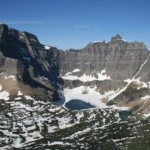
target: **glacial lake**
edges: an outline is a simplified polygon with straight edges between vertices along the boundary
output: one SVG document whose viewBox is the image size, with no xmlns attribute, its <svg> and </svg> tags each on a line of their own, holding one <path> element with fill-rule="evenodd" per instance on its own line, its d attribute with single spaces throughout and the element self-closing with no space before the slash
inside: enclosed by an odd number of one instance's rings
<svg viewBox="0 0 150 150">
<path fill-rule="evenodd" d="M 73 99 L 71 100 L 65 104 L 65 107 L 72 110 L 80 110 L 85 109 L 94 108 L 96 107 L 92 105 L 81 100 L 75 99 Z"/>
<path fill-rule="evenodd" d="M 123 110 L 119 112 L 119 115 L 122 120 L 124 120 L 128 118 L 128 117 L 132 115 L 132 112 L 127 110 Z"/>
</svg>

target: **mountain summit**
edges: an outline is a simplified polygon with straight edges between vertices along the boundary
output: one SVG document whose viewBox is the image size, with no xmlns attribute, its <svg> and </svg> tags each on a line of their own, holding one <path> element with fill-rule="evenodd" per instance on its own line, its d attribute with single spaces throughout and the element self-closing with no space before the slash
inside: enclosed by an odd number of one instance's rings
<svg viewBox="0 0 150 150">
<path fill-rule="evenodd" d="M 117 34 L 111 38 L 111 41 L 115 42 L 119 40 L 122 40 L 122 37 L 118 34 Z"/>
</svg>

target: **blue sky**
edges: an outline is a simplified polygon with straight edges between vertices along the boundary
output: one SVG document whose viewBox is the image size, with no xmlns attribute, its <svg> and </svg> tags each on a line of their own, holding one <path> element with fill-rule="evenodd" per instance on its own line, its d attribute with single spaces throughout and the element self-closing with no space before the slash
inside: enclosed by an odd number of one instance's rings
<svg viewBox="0 0 150 150">
<path fill-rule="evenodd" d="M 32 33 L 38 36 L 39 40 L 44 44 L 55 46 L 60 49 L 78 48 L 82 48 L 86 46 L 89 42 L 93 41 L 97 41 L 108 40 L 114 35 L 118 33 L 125 39 L 129 41 L 143 41 L 147 46 L 150 50 L 150 0 L 29 0 L 1 0 L 0 5 L 0 22 L 3 22 L 7 24 L 11 27 L 23 31 L 27 31 Z"/>
</svg>

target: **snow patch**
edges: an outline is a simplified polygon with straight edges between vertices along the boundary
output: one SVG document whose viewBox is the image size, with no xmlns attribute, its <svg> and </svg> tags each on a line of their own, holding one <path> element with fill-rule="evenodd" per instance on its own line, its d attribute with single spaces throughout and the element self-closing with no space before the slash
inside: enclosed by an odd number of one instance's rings
<svg viewBox="0 0 150 150">
<path fill-rule="evenodd" d="M 126 107 L 124 106 L 120 107 L 115 105 L 113 105 L 113 109 L 124 110 L 128 110 L 129 108 L 130 107 Z"/>
<path fill-rule="evenodd" d="M 84 117 L 84 113 L 82 111 L 80 113 L 79 111 L 76 115 L 78 124 L 79 122 L 80 124 L 80 119 Z"/>
<path fill-rule="evenodd" d="M 131 79 L 127 79 L 125 80 L 124 81 L 124 82 L 129 83 L 133 82 L 132 81 Z"/>
<path fill-rule="evenodd" d="M 127 40 L 125 39 L 119 39 L 122 41 L 127 42 Z"/>
<path fill-rule="evenodd" d="M 144 117 L 150 117 L 150 113 L 146 113 L 145 112 Z"/>
<path fill-rule="evenodd" d="M 144 101 L 144 105 L 145 104 L 150 100 L 150 95 L 146 95 L 140 98 L 142 99 L 140 100 Z"/>
<path fill-rule="evenodd" d="M 79 77 L 76 75 L 77 76 L 73 75 L 72 76 L 72 72 L 69 72 L 64 75 L 66 76 L 62 76 L 63 79 L 70 80 L 79 80 L 83 82 L 88 82 L 96 80 L 101 81 L 107 80 L 111 80 L 110 76 L 106 75 L 105 72 L 106 74 L 106 69 L 104 69 L 99 73 L 97 73 L 98 78 L 97 76 L 97 78 L 92 75 L 88 75 L 84 74 L 83 75 Z M 76 72 L 76 69 L 75 70 Z"/>
<path fill-rule="evenodd" d="M 74 99 L 80 100 L 90 104 L 98 108 L 108 108 L 122 110 L 127 110 L 130 108 L 128 107 L 124 107 L 126 106 L 120 107 L 115 105 L 111 106 L 107 106 L 106 103 L 102 102 L 102 99 L 107 98 L 107 99 L 111 99 L 117 95 L 119 90 L 115 91 L 109 91 L 104 93 L 106 94 L 101 95 L 100 93 L 96 91 L 96 87 L 92 88 L 84 86 L 79 86 L 81 87 L 78 87 L 71 89 L 66 88 L 64 89 L 65 103 L 64 105 L 68 102 Z"/>
<path fill-rule="evenodd" d="M 52 133 L 59 127 L 55 126 L 48 126 L 48 132 L 50 133 Z"/>
<path fill-rule="evenodd" d="M 25 95 L 23 96 L 28 100 L 34 100 L 31 96 Z"/>
<path fill-rule="evenodd" d="M 0 94 L 0 99 L 9 100 L 9 96 L 10 94 L 6 91 L 1 91 Z"/>
<path fill-rule="evenodd" d="M 6 114 L 10 117 L 14 116 L 12 114 L 12 113 L 11 114 L 10 112 Z"/>
<path fill-rule="evenodd" d="M 52 145 L 50 146 L 55 145 L 71 145 L 69 143 L 65 143 L 60 141 L 56 141 L 51 143 L 49 141 L 48 144 L 49 146 Z"/>
<path fill-rule="evenodd" d="M 101 41 L 93 41 L 92 44 L 97 43 L 101 43 Z"/>
<path fill-rule="evenodd" d="M 44 45 L 44 47 L 46 50 L 50 49 L 50 46 Z"/>
<path fill-rule="evenodd" d="M 21 98 L 22 97 L 19 97 L 15 98 L 15 100 L 20 100 Z"/>
<path fill-rule="evenodd" d="M 137 89 L 144 88 L 148 88 L 148 87 L 147 83 L 140 81 L 140 77 L 136 79 L 131 80 L 133 79 L 127 79 L 123 81 L 126 82 L 129 84 L 133 82 L 136 82 L 138 84 L 142 84 L 142 86 Z"/>
<path fill-rule="evenodd" d="M 14 147 L 16 148 L 20 148 L 21 146 L 21 138 L 18 137 L 14 142 Z"/>
<path fill-rule="evenodd" d="M 71 72 L 75 72 L 73 73 L 78 72 L 81 70 L 77 68 L 78 69 L 75 69 Z"/>
<path fill-rule="evenodd" d="M 66 103 L 71 100 L 76 99 L 81 100 L 87 103 L 91 103 L 90 104 L 100 108 L 106 108 L 109 106 L 105 106 L 107 105 L 101 101 L 102 95 L 98 92 L 96 91 L 96 87 L 92 88 L 84 86 L 79 86 L 81 87 L 77 87 L 72 89 L 65 88 L 64 90 L 65 102 Z"/>
<path fill-rule="evenodd" d="M 21 91 L 18 91 L 18 96 L 22 96 L 23 94 L 22 95 Z"/>
<path fill-rule="evenodd" d="M 115 91 L 107 91 L 109 92 L 104 91 L 104 96 L 103 94 L 104 98 L 109 97 L 115 94 L 117 92 Z"/>
<path fill-rule="evenodd" d="M 12 78 L 14 80 L 16 80 L 16 77 L 13 75 L 9 75 L 11 76 L 6 76 L 4 77 L 6 80 Z"/>
<path fill-rule="evenodd" d="M 148 100 L 146 99 L 150 98 L 150 95 L 144 95 L 146 96 L 140 98 L 143 100 Z"/>
</svg>

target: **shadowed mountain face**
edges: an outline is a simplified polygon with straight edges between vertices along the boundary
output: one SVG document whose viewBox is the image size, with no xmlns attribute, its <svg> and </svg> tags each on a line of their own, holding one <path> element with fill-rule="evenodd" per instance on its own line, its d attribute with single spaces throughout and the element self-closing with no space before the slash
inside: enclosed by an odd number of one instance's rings
<svg viewBox="0 0 150 150">
<path fill-rule="evenodd" d="M 12 29 L 9 29 L 7 25 L 1 24 L 0 27 L 0 65 L 1 79 L 8 77 L 11 79 L 11 76 L 15 78 L 16 86 L 11 88 L 10 92 L 14 95 L 14 94 L 20 90 L 21 91 L 25 94 L 42 96 L 43 98 L 46 97 L 52 100 L 57 97 L 58 99 L 57 93 L 58 85 L 57 87 L 59 72 L 59 66 L 54 55 L 53 51 L 59 51 L 55 48 L 51 47 L 52 48 L 41 45 L 36 36 L 26 32 L 20 32 L 16 30 Z"/>
</svg>

